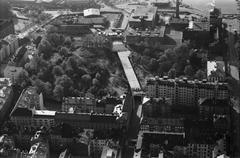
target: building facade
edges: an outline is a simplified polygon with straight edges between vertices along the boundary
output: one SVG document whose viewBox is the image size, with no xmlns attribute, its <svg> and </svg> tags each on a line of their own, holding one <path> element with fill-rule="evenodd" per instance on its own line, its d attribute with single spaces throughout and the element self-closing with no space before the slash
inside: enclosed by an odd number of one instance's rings
<svg viewBox="0 0 240 158">
<path fill-rule="evenodd" d="M 159 78 L 157 77 L 155 78 L 149 79 L 147 82 L 147 96 L 156 98 L 160 97 L 164 98 L 165 97 L 171 97 L 173 104 L 186 105 L 190 106 L 193 105 L 197 105 L 197 102 L 199 98 L 206 98 L 213 99 L 211 98 L 222 99 L 228 99 L 229 97 L 229 92 L 228 90 L 227 83 L 200 81 L 192 81 L 185 79 L 168 79 L 168 77 Z"/>
</svg>

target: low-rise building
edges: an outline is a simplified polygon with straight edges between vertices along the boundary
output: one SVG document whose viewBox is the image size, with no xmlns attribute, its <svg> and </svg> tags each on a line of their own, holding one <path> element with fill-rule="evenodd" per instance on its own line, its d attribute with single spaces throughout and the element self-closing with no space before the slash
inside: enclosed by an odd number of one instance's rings
<svg viewBox="0 0 240 158">
<path fill-rule="evenodd" d="M 87 9 L 83 11 L 84 17 L 95 17 L 100 16 L 100 10 L 95 8 L 91 8 Z"/>
<path fill-rule="evenodd" d="M 181 44 L 182 44 L 183 36 L 183 32 L 181 31 L 176 30 L 168 28 L 165 27 L 167 26 L 162 26 L 159 28 L 155 28 L 154 30 L 140 31 L 134 31 L 128 32 L 126 36 L 126 40 L 127 44 L 131 45 L 144 46 L 153 48 L 157 48 L 163 50 L 170 49 L 168 48 L 173 48 Z"/>
<path fill-rule="evenodd" d="M 132 14 L 129 20 L 129 26 L 135 28 L 144 28 L 144 29 L 149 27 L 150 28 L 154 28 L 156 23 L 157 9 L 156 7 L 146 7 L 148 6 L 144 7 L 143 6 L 136 8 L 136 10 Z"/>
</svg>

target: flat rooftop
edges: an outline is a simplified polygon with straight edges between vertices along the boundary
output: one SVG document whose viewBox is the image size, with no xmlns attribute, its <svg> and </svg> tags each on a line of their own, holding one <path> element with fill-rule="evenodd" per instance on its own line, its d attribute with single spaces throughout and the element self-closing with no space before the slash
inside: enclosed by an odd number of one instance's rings
<svg viewBox="0 0 240 158">
<path fill-rule="evenodd" d="M 133 14 L 131 16 L 129 20 L 130 21 L 140 21 L 140 18 L 144 18 L 147 21 L 152 21 L 154 18 L 157 12 L 157 7 L 148 7 L 140 6 L 138 7 L 137 7 Z"/>
<path fill-rule="evenodd" d="M 17 108 L 26 108 L 31 109 L 35 107 L 36 109 L 40 109 L 41 108 L 40 105 L 40 96 L 37 92 L 36 88 L 32 87 L 31 87 L 27 88 L 27 89 L 23 91 L 16 104 L 13 111 Z"/>
<path fill-rule="evenodd" d="M 130 64 L 129 55 L 132 53 L 129 51 L 123 51 L 121 52 L 122 51 L 118 52 L 118 55 L 122 64 L 125 74 L 129 83 L 131 89 L 134 90 L 138 90 L 136 89 L 140 90 L 141 88 L 141 87 L 134 71 L 131 62 Z"/>
</svg>

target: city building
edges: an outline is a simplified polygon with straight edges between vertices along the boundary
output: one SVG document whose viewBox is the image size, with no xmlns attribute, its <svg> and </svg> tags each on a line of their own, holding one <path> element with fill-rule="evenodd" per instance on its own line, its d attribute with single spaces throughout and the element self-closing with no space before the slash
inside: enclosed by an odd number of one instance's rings
<svg viewBox="0 0 240 158">
<path fill-rule="evenodd" d="M 215 147 L 214 147 L 213 151 L 212 155 L 213 153 L 212 157 L 214 158 L 220 156 L 224 154 L 226 154 L 226 140 L 224 137 L 223 139 L 219 139 L 216 143 Z"/>
<path fill-rule="evenodd" d="M 209 119 L 213 120 L 215 115 L 216 119 L 217 117 L 218 116 L 227 116 L 231 113 L 230 112 L 229 106 L 230 108 L 229 100 L 227 99 L 214 99 L 200 98 L 198 102 L 200 114 L 200 118 L 203 119 Z"/>
<path fill-rule="evenodd" d="M 12 80 L 13 84 L 15 84 L 20 80 L 21 76 L 21 74 L 24 69 L 21 67 L 9 66 L 8 64 L 4 70 L 4 77 L 9 78 Z"/>
<path fill-rule="evenodd" d="M 240 101 L 239 97 L 232 97 L 231 100 L 231 127 L 230 129 L 231 133 L 230 144 L 227 145 L 230 145 L 230 152 L 232 157 L 239 157 L 240 155 L 240 151 L 238 150 L 240 147 L 240 105 Z"/>
<path fill-rule="evenodd" d="M 208 61 L 207 64 L 207 74 L 208 80 L 213 82 L 216 81 L 224 81 L 226 78 L 225 65 L 224 61 Z"/>
<path fill-rule="evenodd" d="M 198 99 L 203 98 L 227 99 L 229 97 L 229 93 L 227 85 L 227 83 L 218 82 L 200 81 L 197 80 L 193 81 L 187 80 L 186 78 L 182 79 L 170 79 L 166 76 L 162 78 L 158 77 L 150 79 L 147 82 L 147 96 L 150 97 L 158 98 L 159 97 L 164 98 L 168 98 L 172 99 L 173 104 L 185 105 L 189 106 L 198 104 L 197 103 Z"/>
<path fill-rule="evenodd" d="M 79 97 L 64 97 L 62 103 L 62 111 L 65 112 L 71 112 L 71 109 L 74 112 L 78 113 L 79 112 L 92 112 L 90 111 L 99 112 L 103 112 L 103 108 L 102 110 L 101 107 L 97 108 L 96 106 L 97 104 L 97 100 L 93 98 Z"/>
<path fill-rule="evenodd" d="M 133 28 L 144 28 L 142 29 L 149 28 L 154 28 L 156 24 L 157 8 L 155 7 L 149 7 L 145 6 L 145 7 L 142 6 L 137 8 L 136 9 L 129 19 L 129 26 Z"/>
<path fill-rule="evenodd" d="M 12 83 L 10 79 L 8 78 L 0 78 L 0 123 L 3 123 L 3 120 L 6 119 L 6 118 L 10 112 L 11 108 L 12 101 L 13 97 L 13 90 L 11 86 L 12 86 Z"/>
<path fill-rule="evenodd" d="M 62 34 L 73 35 L 79 35 L 88 34 L 92 33 L 89 27 L 85 25 L 60 25 L 58 26 L 57 24 L 56 28 L 57 30 L 55 31 Z"/>
<path fill-rule="evenodd" d="M 152 117 L 165 116 L 169 116 L 170 113 L 171 115 L 172 102 L 170 98 L 150 98 L 148 101 L 144 102 L 142 106 L 142 110 L 144 114 L 145 117 Z"/>
<path fill-rule="evenodd" d="M 153 0 L 149 1 L 152 2 L 150 3 L 160 9 L 168 9 L 172 7 L 172 4 L 170 0 Z"/>
<path fill-rule="evenodd" d="M 56 124 L 58 124 L 65 123 L 70 125 L 74 128 L 81 128 L 98 130 L 105 129 L 113 128 L 114 129 L 119 129 L 125 126 L 126 126 L 124 122 L 122 124 L 121 122 L 117 120 L 117 116 L 110 114 L 98 113 L 100 114 L 94 113 L 70 113 L 56 112 L 55 116 L 55 120 Z"/>
<path fill-rule="evenodd" d="M 11 34 L 7 36 L 3 39 L 3 40 L 7 42 L 9 45 L 10 51 L 10 55 L 13 55 L 19 47 L 19 43 L 18 38 L 16 35 Z"/>
<path fill-rule="evenodd" d="M 10 115 L 11 120 L 18 128 L 22 130 L 26 127 L 31 128 L 37 128 L 43 126 L 47 128 L 49 128 L 55 124 L 55 115 L 56 111 L 53 111 L 45 110 L 45 107 L 43 105 L 43 98 L 42 94 L 38 94 L 35 87 L 29 87 L 23 91 L 19 98 Z"/>
<path fill-rule="evenodd" d="M 165 50 L 171 48 L 173 48 L 181 44 L 182 44 L 183 36 L 183 32 L 178 30 L 170 29 L 170 28 L 163 25 L 163 26 L 155 28 L 156 29 L 151 30 L 145 29 L 147 30 L 141 30 L 141 31 L 137 29 L 135 30 L 131 30 L 127 32 L 126 39 L 127 44 L 132 45 L 143 46 L 161 49 L 161 50 Z"/>
<path fill-rule="evenodd" d="M 65 0 L 65 3 L 70 6 L 77 6 L 82 5 L 86 5 L 93 1 L 94 0 Z"/>
<path fill-rule="evenodd" d="M 206 20 L 201 20 L 199 21 L 190 21 L 189 24 L 188 28 L 184 30 L 183 38 L 186 40 L 190 40 L 195 41 L 200 43 L 198 44 L 208 45 L 210 42 L 210 22 Z"/>
<path fill-rule="evenodd" d="M 101 158 L 117 158 L 118 154 L 118 151 L 115 149 L 113 149 L 107 146 L 104 146 L 102 151 Z"/>
<path fill-rule="evenodd" d="M 212 158 L 212 152 L 214 148 L 214 142 L 210 141 L 211 142 L 202 142 L 198 141 L 200 142 L 189 143 L 187 147 L 187 156 L 191 158 L 197 157 L 200 158 Z"/>
<path fill-rule="evenodd" d="M 87 9 L 83 11 L 84 17 L 95 17 L 100 16 L 100 10 L 98 9 L 92 8 L 88 8 L 90 9 Z"/>
<path fill-rule="evenodd" d="M 63 98 L 62 107 L 62 111 L 65 112 L 84 113 L 86 112 L 87 113 L 91 112 L 98 113 L 112 114 L 114 110 L 114 107 L 119 104 L 122 104 L 122 100 L 118 98 L 112 97 L 107 97 L 100 100 L 94 99 L 96 98 L 80 97 L 65 97 Z"/>
<path fill-rule="evenodd" d="M 185 137 L 184 124 L 184 120 L 180 118 L 162 118 L 144 117 L 143 115 L 143 118 L 141 122 L 141 125 L 140 130 L 144 132 L 147 132 L 152 133 L 150 132 L 166 135 L 178 135 L 183 137 L 184 139 Z"/>
<path fill-rule="evenodd" d="M 14 35 L 10 34 L 0 41 L 0 62 L 2 62 L 6 61 L 6 59 L 10 57 L 10 56 L 14 54 L 19 46 L 18 42 L 18 38 Z"/>
<path fill-rule="evenodd" d="M 149 157 L 153 158 L 162 156 L 163 157 L 174 157 L 175 151 L 174 153 L 174 148 L 178 147 L 183 155 L 186 153 L 186 149 L 184 148 L 185 144 L 184 138 L 182 136 L 176 135 L 166 135 L 156 132 L 144 132 L 140 131 L 138 135 L 137 143 L 135 149 L 134 153 L 133 158 L 142 158 Z"/>
<path fill-rule="evenodd" d="M 15 147 L 15 144 L 13 138 L 5 134 L 3 135 L 1 135 L 0 138 L 0 157 L 7 157 L 12 155 L 12 152 Z"/>
<path fill-rule="evenodd" d="M 6 61 L 6 58 L 8 58 L 10 54 L 10 49 L 7 42 L 2 40 L 0 42 L 0 62 L 3 63 L 5 61 L 6 63 L 5 59 Z"/>
<path fill-rule="evenodd" d="M 0 39 L 2 39 L 11 34 L 14 34 L 15 33 L 13 21 L 9 19 L 10 20 L 0 19 Z"/>
<path fill-rule="evenodd" d="M 79 25 L 79 26 L 83 25 L 87 26 L 92 27 L 95 25 L 100 25 L 104 27 L 106 26 L 108 21 L 107 20 L 106 18 L 102 16 L 92 17 L 84 17 L 84 15 L 83 13 L 79 13 L 77 14 L 73 14 L 61 15 L 55 19 L 53 20 L 52 24 L 61 25 Z"/>
<path fill-rule="evenodd" d="M 39 142 L 37 143 L 36 143 L 32 145 L 30 151 L 29 149 L 28 157 L 33 158 L 49 158 L 49 147 L 47 143 Z"/>
</svg>

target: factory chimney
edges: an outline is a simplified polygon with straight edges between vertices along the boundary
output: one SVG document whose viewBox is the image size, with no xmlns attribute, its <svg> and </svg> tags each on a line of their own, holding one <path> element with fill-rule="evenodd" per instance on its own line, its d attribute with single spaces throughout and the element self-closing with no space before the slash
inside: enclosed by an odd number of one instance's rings
<svg viewBox="0 0 240 158">
<path fill-rule="evenodd" d="M 180 4 L 179 0 L 176 0 L 176 18 L 179 18 L 179 8 Z"/>
</svg>

